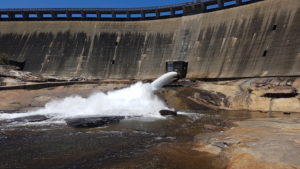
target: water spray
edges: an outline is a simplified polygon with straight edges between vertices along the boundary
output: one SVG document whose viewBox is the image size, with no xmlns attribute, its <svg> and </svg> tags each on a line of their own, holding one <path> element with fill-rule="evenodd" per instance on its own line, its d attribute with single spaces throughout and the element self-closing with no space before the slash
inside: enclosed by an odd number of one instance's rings
<svg viewBox="0 0 300 169">
<path fill-rule="evenodd" d="M 44 108 L 33 111 L 26 112 L 20 113 L 0 113 L 0 120 L 12 120 L 18 118 L 33 116 L 37 116 L 41 115 L 47 117 L 48 119 L 42 122 L 55 123 L 64 122 L 65 119 L 83 117 L 117 116 L 134 117 L 134 116 L 154 118 L 163 118 L 159 113 L 160 110 L 165 109 L 169 109 L 165 104 L 159 97 L 154 94 L 154 91 L 159 89 L 165 85 L 173 81 L 177 74 L 176 72 L 169 72 L 161 76 L 151 83 L 146 83 L 138 82 L 126 88 L 105 93 L 103 92 L 97 92 L 93 94 L 87 98 L 76 96 L 67 97 L 63 99 L 52 101 L 46 104 Z"/>
</svg>

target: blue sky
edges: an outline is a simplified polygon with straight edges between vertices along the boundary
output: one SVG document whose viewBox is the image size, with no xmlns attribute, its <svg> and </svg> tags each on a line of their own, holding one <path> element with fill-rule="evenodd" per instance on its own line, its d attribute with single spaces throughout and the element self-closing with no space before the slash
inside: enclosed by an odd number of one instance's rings
<svg viewBox="0 0 300 169">
<path fill-rule="evenodd" d="M 175 3 L 190 2 L 194 0 L 1 0 L 1 4 L 0 8 L 125 8 L 136 7 L 155 6 L 173 4 Z"/>
</svg>

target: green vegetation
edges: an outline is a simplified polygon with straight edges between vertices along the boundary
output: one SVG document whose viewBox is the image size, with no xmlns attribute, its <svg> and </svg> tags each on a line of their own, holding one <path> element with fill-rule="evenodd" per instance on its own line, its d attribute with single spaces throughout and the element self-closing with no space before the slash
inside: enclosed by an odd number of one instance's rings
<svg viewBox="0 0 300 169">
<path fill-rule="evenodd" d="M 0 65 L 5 65 L 9 64 L 9 62 L 8 55 L 4 53 L 0 53 Z"/>
</svg>

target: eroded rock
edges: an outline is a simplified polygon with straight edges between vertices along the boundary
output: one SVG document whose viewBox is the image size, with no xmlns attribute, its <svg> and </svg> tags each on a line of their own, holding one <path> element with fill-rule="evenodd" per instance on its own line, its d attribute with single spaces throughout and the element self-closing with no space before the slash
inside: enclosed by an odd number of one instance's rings
<svg viewBox="0 0 300 169">
<path fill-rule="evenodd" d="M 213 142 L 212 145 L 217 147 L 224 148 L 228 147 L 230 145 L 226 142 L 221 141 L 217 142 Z"/>
<path fill-rule="evenodd" d="M 219 130 L 222 128 L 220 127 L 215 125 L 209 124 L 204 124 L 204 126 L 202 126 L 206 129 L 211 130 Z"/>
<path fill-rule="evenodd" d="M 300 78 L 295 78 L 287 77 L 285 78 L 255 78 L 247 79 L 235 80 L 224 82 L 199 82 L 193 87 L 199 91 L 196 91 L 190 95 L 190 99 L 197 103 L 211 107 L 215 109 L 236 110 L 248 110 L 252 111 L 275 112 L 300 112 L 300 99 L 299 90 Z"/>
<path fill-rule="evenodd" d="M 196 99 L 201 100 L 204 102 L 205 102 L 214 106 L 228 106 L 229 104 L 227 100 L 227 97 L 223 93 L 214 91 L 199 90 L 199 91 L 195 93 L 193 97 Z"/>
<path fill-rule="evenodd" d="M 213 145 L 208 144 L 210 145 L 199 146 L 201 147 L 199 147 L 193 148 L 193 150 L 201 152 L 205 152 L 210 153 L 215 155 L 219 155 L 221 152 L 222 151 L 221 148 Z"/>
</svg>

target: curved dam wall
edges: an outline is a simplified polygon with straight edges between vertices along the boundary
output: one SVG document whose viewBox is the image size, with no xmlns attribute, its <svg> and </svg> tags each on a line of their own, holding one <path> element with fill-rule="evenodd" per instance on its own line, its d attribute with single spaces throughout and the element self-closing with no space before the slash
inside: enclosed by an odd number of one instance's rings
<svg viewBox="0 0 300 169">
<path fill-rule="evenodd" d="M 300 76 L 300 0 L 265 0 L 239 7 L 226 9 L 218 11 L 175 18 L 145 21 L 6 21 L 0 22 L 0 54 L 6 54 L 12 59 L 20 62 L 26 61 L 24 69 L 39 74 L 73 77 L 104 78 L 128 78 L 143 79 L 154 78 L 164 73 L 166 60 L 183 60 L 189 63 L 187 77 L 192 78 L 228 78 L 270 76 Z"/>
</svg>

